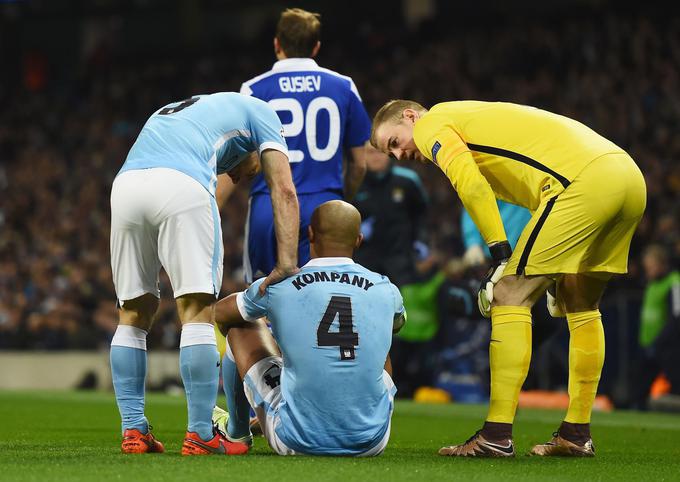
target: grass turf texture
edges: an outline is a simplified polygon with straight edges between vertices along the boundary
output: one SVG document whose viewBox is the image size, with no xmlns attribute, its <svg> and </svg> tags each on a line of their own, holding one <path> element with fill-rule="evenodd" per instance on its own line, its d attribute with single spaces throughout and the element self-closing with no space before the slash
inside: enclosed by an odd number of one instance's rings
<svg viewBox="0 0 680 482">
<path fill-rule="evenodd" d="M 147 414 L 154 425 L 154 432 L 166 447 L 166 454 L 122 455 L 119 451 L 120 437 L 118 416 L 113 394 L 82 392 L 0 392 L 0 480 L 22 481 L 69 480 L 135 480 L 168 482 L 178 480 L 279 481 L 330 480 L 430 480 L 680 480 L 680 416 L 630 412 L 595 414 L 593 431 L 598 455 L 593 459 L 547 459 L 524 456 L 532 444 L 547 440 L 560 421 L 561 412 L 537 410 L 520 410 L 515 427 L 515 442 L 518 455 L 515 459 L 453 459 L 435 455 L 440 446 L 463 441 L 481 426 L 487 407 L 464 405 L 424 405 L 407 402 L 397 402 L 389 447 L 381 457 L 370 459 L 315 457 L 280 457 L 273 454 L 262 437 L 256 439 L 254 451 L 243 457 L 181 457 L 179 451 L 185 428 L 185 403 L 183 397 L 152 394 L 147 399 Z"/>
</svg>

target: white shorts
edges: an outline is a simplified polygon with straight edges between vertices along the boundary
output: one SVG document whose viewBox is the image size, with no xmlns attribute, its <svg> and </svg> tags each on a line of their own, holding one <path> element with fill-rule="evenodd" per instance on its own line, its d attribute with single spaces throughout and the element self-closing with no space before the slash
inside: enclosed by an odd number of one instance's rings
<svg viewBox="0 0 680 482">
<path fill-rule="evenodd" d="M 244 378 L 244 391 L 251 406 L 256 410 L 264 436 L 272 449 L 279 455 L 299 455 L 294 450 L 285 445 L 276 434 L 276 429 L 281 423 L 279 410 L 282 400 L 280 380 L 283 363 L 282 357 L 276 356 L 271 356 L 258 361 L 249 369 Z M 391 428 L 391 413 L 388 427 L 384 436 L 375 446 L 356 456 L 360 457 L 376 456 L 381 454 L 388 444 Z M 387 372 L 383 370 L 383 380 L 391 394 L 394 385 L 392 380 Z"/>
<path fill-rule="evenodd" d="M 162 168 L 153 168 L 127 171 L 117 176 L 113 184 L 111 195 L 111 234 L 110 243 L 113 280 L 118 300 L 122 303 L 148 293 L 159 297 L 158 277 L 161 266 L 166 270 L 171 282 L 175 298 L 188 293 L 209 293 L 217 296 L 221 287 L 223 267 L 223 250 L 220 218 L 215 200 L 201 184 L 189 176 L 174 169 Z"/>
</svg>

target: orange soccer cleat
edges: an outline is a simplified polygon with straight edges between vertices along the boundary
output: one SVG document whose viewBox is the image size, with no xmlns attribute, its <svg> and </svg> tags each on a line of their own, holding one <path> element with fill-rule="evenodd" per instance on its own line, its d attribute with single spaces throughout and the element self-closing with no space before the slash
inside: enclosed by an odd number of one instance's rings
<svg viewBox="0 0 680 482">
<path fill-rule="evenodd" d="M 214 437 L 208 441 L 202 440 L 196 432 L 187 432 L 183 444 L 181 451 L 182 455 L 211 455 L 215 454 L 222 455 L 242 455 L 247 453 L 249 449 L 249 445 L 242 442 L 232 442 L 228 440 L 220 433 L 215 433 Z"/>
<path fill-rule="evenodd" d="M 146 435 L 135 429 L 127 429 L 124 431 L 123 440 L 121 444 L 121 451 L 126 454 L 159 453 L 164 453 L 164 447 L 162 443 L 155 438 L 151 431 L 151 427 Z"/>
</svg>

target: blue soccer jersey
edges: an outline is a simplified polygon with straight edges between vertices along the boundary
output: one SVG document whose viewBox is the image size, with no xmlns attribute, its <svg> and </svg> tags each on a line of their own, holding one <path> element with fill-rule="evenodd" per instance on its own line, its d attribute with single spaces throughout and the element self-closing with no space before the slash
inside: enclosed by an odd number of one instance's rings
<svg viewBox="0 0 680 482">
<path fill-rule="evenodd" d="M 206 95 L 198 95 L 180 102 L 171 103 L 155 112 L 147 121 L 130 151 L 120 173 L 130 170 L 160 167 L 175 169 L 199 181 L 214 197 L 218 175 L 226 172 L 237 166 L 249 153 L 256 151 L 260 153 L 267 149 L 275 149 L 287 154 L 286 142 L 282 135 L 282 125 L 275 112 L 263 101 L 236 93 L 226 92 Z"/>
<path fill-rule="evenodd" d="M 390 348 L 395 314 L 403 313 L 403 301 L 398 289 L 385 277 L 356 264 L 350 258 L 316 258 L 307 263 L 297 275 L 267 288 L 265 296 L 259 296 L 258 290 L 263 278 L 257 281 L 236 298 L 243 319 L 251 320 L 266 316 L 270 322 L 274 336 L 282 352 L 284 363 L 281 379 L 282 403 L 279 410 L 280 423 L 275 431 L 281 441 L 297 452 L 311 454 L 357 455 L 373 447 L 382 440 L 388 430 L 395 388 L 384 379 L 384 366 Z"/>
<path fill-rule="evenodd" d="M 242 84 L 241 94 L 250 95 L 266 101 L 276 111 L 282 122 L 287 143 L 294 183 L 299 194 L 306 194 L 329 191 L 343 192 L 342 166 L 342 149 L 363 145 L 369 139 L 371 124 L 358 92 L 351 78 L 318 66 L 314 60 L 306 58 L 293 58 L 277 61 L 271 70 Z M 264 177 L 260 176 L 253 181 L 251 194 L 268 192 Z"/>
</svg>

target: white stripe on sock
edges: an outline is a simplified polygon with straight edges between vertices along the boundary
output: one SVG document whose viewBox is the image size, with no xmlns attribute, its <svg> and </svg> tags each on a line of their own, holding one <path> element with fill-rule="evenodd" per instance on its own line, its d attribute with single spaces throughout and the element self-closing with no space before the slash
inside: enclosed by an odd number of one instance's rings
<svg viewBox="0 0 680 482">
<path fill-rule="evenodd" d="M 144 350 L 146 351 L 146 341 L 147 333 L 146 331 L 136 327 L 127 325 L 118 325 L 116 332 L 115 332 L 111 342 L 111 346 L 118 346 L 134 348 Z"/>
<path fill-rule="evenodd" d="M 180 348 L 196 345 L 212 345 L 216 346 L 216 338 L 213 324 L 209 323 L 190 323 L 183 324 L 180 340 Z"/>
</svg>

